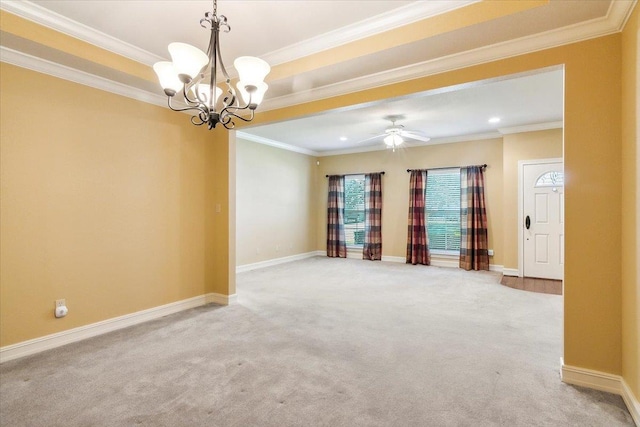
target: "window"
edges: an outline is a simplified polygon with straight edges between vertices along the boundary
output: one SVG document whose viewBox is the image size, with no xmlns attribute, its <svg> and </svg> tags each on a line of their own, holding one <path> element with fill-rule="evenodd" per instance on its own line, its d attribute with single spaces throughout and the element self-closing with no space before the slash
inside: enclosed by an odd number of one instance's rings
<svg viewBox="0 0 640 427">
<path fill-rule="evenodd" d="M 460 247 L 460 169 L 448 169 L 428 171 L 426 190 L 426 203 L 427 231 L 429 239 L 429 248 L 436 253 L 438 251 L 459 253 Z"/>
<path fill-rule="evenodd" d="M 365 175 L 349 175 L 345 177 L 345 201 L 344 222 L 346 245 L 351 246 L 362 247 L 364 243 L 364 224 L 365 214 L 364 199 Z"/>
</svg>

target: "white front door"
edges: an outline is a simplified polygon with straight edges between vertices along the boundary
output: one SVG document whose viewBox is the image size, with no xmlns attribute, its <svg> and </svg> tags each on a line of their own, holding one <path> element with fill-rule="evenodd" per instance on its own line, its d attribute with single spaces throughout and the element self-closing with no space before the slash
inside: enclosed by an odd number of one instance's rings
<svg viewBox="0 0 640 427">
<path fill-rule="evenodd" d="M 564 185 L 563 166 L 561 162 L 553 163 L 527 164 L 523 165 L 523 216 L 522 221 L 523 243 L 523 276 L 532 277 L 563 280 L 564 256 Z"/>
</svg>

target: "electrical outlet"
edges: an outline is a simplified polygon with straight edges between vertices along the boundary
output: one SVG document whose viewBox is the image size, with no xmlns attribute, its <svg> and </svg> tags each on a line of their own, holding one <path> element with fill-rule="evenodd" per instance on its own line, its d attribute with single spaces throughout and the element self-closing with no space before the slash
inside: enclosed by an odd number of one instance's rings
<svg viewBox="0 0 640 427">
<path fill-rule="evenodd" d="M 65 299 L 60 299 L 55 301 L 55 307 L 54 314 L 56 318 L 60 318 L 65 317 L 68 313 L 68 308 L 66 307 L 66 303 Z"/>
</svg>

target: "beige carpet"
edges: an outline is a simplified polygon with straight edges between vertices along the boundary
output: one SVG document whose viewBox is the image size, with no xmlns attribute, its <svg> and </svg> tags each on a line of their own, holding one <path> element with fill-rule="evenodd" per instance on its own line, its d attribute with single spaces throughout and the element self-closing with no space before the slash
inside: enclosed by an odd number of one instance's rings
<svg viewBox="0 0 640 427">
<path fill-rule="evenodd" d="M 633 426 L 632 420 L 619 396 L 569 386 L 559 381 L 559 361 L 561 356 L 562 296 L 524 292 L 500 285 L 495 273 L 318 257 L 238 275 L 238 304 L 228 307 L 203 307 L 23 359 L 0 365 L 0 425 L 7 426 L 519 426 Z"/>
</svg>

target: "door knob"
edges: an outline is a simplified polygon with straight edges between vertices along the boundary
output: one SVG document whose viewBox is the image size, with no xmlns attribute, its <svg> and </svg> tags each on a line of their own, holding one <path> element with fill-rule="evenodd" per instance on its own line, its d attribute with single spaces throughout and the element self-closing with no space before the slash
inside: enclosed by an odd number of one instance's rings
<svg viewBox="0 0 640 427">
<path fill-rule="evenodd" d="M 527 215 L 525 221 L 525 225 L 527 230 L 530 229 L 531 221 L 529 215 Z"/>
</svg>

